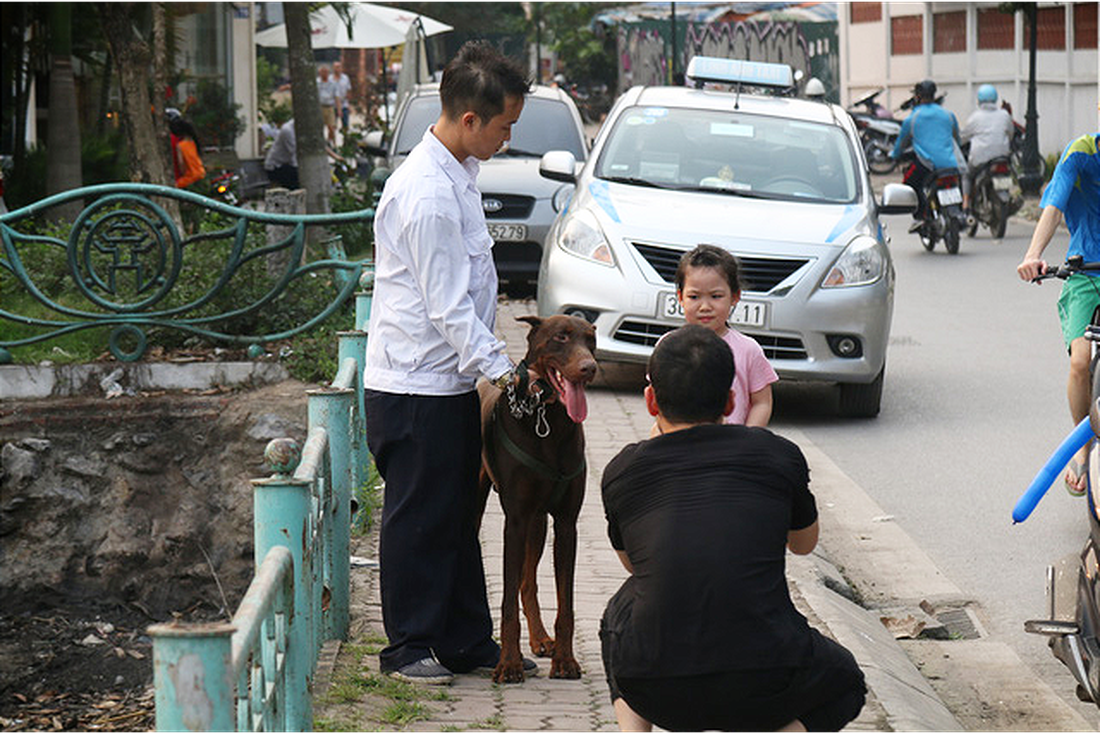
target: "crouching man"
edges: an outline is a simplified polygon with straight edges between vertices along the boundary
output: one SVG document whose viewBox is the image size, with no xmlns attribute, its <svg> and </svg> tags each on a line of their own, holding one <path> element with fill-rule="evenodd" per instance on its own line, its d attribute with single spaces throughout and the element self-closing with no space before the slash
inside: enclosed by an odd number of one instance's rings
<svg viewBox="0 0 1100 734">
<path fill-rule="evenodd" d="M 631 575 L 609 602 L 600 625 L 603 659 L 619 725 L 623 731 L 649 731 L 653 723 L 667 730 L 738 730 L 837 731 L 858 715 L 865 701 L 864 677 L 851 653 L 811 627 L 791 602 L 785 576 L 785 553 L 810 554 L 818 540 L 817 512 L 804 456 L 796 445 L 764 429 L 721 424 L 733 408 L 734 363 L 730 348 L 709 329 L 689 324 L 662 338 L 650 358 L 646 405 L 657 420 L 658 436 L 626 447 L 608 464 L 602 478 L 602 494 L 611 542 Z"/>
</svg>

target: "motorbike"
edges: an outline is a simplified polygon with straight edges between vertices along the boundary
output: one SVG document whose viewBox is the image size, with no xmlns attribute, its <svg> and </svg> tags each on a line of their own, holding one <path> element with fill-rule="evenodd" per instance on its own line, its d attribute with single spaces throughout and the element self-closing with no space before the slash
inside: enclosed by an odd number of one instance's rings
<svg viewBox="0 0 1100 734">
<path fill-rule="evenodd" d="M 956 168 L 945 168 L 933 171 L 925 183 L 923 193 L 926 204 L 919 223 L 911 231 L 918 231 L 923 247 L 928 251 L 932 251 L 938 241 L 942 240 L 946 249 L 949 254 L 958 254 L 961 230 L 969 224 L 962 207 L 961 172 Z M 902 154 L 901 159 L 909 162 L 902 181 L 912 186 L 910 179 L 918 166 L 911 148 Z"/>
<path fill-rule="evenodd" d="M 215 199 L 234 206 L 238 205 L 239 199 L 237 193 L 238 186 L 241 178 L 237 171 L 227 170 L 211 179 L 211 198 Z"/>
<path fill-rule="evenodd" d="M 885 90 L 881 88 L 854 101 L 847 111 L 857 126 L 869 169 L 874 173 L 887 174 L 895 170 L 897 163 L 890 155 L 901 129 L 901 122 L 893 118 L 889 110 L 875 100 Z"/>
<path fill-rule="evenodd" d="M 983 164 L 974 175 L 971 193 L 970 209 L 973 219 L 968 231 L 968 236 L 974 237 L 980 224 L 988 227 L 994 239 L 1003 239 L 1008 218 L 1022 206 L 1022 198 L 1017 178 L 1009 157 L 997 157 Z"/>
<path fill-rule="evenodd" d="M 1089 532 L 1081 551 L 1069 554 L 1048 567 L 1046 576 L 1047 618 L 1026 621 L 1024 627 L 1027 632 L 1046 636 L 1053 655 L 1070 671 L 1077 683 L 1076 694 L 1080 700 L 1100 705 L 1100 564 L 1100 506 L 1092 478 L 1100 476 L 1100 451 L 1090 450 L 1086 491 Z M 1075 452 L 1100 432 L 1100 370 L 1096 369 L 1100 344 L 1100 319 L 1095 315 L 1085 334 L 1092 348 L 1092 389 L 1089 415 L 1066 439 L 1039 473 L 1013 511 L 1013 521 L 1022 522 Z M 1079 256 L 1039 278 L 1052 277 L 1065 278 L 1076 272 L 1100 271 L 1100 263 L 1083 263 Z"/>
</svg>

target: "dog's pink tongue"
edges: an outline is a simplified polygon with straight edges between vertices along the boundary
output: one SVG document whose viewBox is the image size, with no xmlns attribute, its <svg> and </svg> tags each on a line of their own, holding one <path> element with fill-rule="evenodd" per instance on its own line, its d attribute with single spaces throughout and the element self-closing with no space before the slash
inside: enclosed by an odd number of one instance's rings
<svg viewBox="0 0 1100 734">
<path fill-rule="evenodd" d="M 563 387 L 564 391 L 562 397 L 568 414 L 573 421 L 577 423 L 583 422 L 587 415 L 587 404 L 584 386 L 567 380 L 562 380 Z"/>
</svg>

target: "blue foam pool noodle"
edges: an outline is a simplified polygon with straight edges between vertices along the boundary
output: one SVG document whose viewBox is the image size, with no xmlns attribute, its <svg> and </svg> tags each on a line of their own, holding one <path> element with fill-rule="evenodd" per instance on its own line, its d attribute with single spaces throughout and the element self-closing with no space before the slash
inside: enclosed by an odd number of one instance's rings
<svg viewBox="0 0 1100 734">
<path fill-rule="evenodd" d="M 1012 513 L 1014 523 L 1020 523 L 1027 519 L 1037 504 L 1057 478 L 1062 468 L 1066 466 L 1078 450 L 1085 446 L 1095 435 L 1086 416 L 1063 441 L 1035 476 L 1030 485 L 1017 501 Z"/>
</svg>

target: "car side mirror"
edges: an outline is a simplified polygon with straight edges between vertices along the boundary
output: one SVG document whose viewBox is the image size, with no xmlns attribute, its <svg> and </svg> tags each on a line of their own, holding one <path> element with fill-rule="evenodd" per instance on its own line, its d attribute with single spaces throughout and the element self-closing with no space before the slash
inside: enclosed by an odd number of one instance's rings
<svg viewBox="0 0 1100 734">
<path fill-rule="evenodd" d="M 372 154 L 377 155 L 385 155 L 384 138 L 384 133 L 380 130 L 371 130 L 363 137 L 363 147 Z"/>
<path fill-rule="evenodd" d="M 887 215 L 910 214 L 917 210 L 918 199 L 916 191 L 911 187 L 905 184 L 895 183 L 888 183 L 884 188 L 881 202 L 878 208 L 879 212 Z"/>
<path fill-rule="evenodd" d="M 570 151 L 549 151 L 542 156 L 539 166 L 539 174 L 547 179 L 567 183 L 576 183 L 577 175 L 577 168 L 575 156 Z"/>
</svg>

